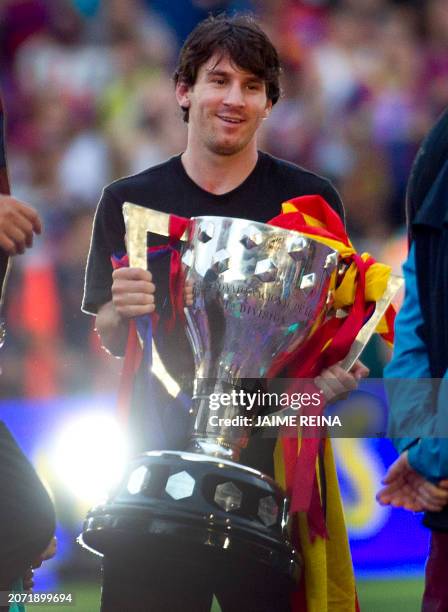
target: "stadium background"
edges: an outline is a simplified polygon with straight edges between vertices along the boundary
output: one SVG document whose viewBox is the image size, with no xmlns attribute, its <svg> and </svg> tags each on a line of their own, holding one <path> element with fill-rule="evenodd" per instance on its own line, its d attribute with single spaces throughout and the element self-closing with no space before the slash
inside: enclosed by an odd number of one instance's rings
<svg viewBox="0 0 448 612">
<path fill-rule="evenodd" d="M 8 117 L 8 158 L 13 194 L 37 207 L 46 228 L 30 253 L 15 260 L 7 299 L 8 341 L 1 355 L 0 415 L 10 426 L 52 492 L 58 510 L 60 547 L 57 557 L 38 572 L 38 588 L 74 587 L 78 610 L 95 610 L 99 581 L 98 562 L 73 543 L 87 508 L 101 497 L 120 463 L 123 439 L 112 418 L 120 363 L 101 352 L 92 329 L 92 320 L 80 312 L 84 268 L 89 242 L 92 216 L 103 186 L 115 178 L 144 169 L 183 149 L 186 132 L 174 99 L 170 80 L 179 46 L 196 23 L 210 12 L 250 10 L 256 14 L 280 51 L 283 65 L 283 95 L 261 133 L 260 147 L 331 178 L 341 193 L 346 208 L 349 231 L 355 246 L 392 265 L 397 272 L 405 255 L 404 193 L 411 162 L 426 131 L 448 102 L 448 5 L 445 0 L 408 1 L 376 0 L 125 0 L 3 0 L 0 4 L 0 85 Z M 395 455 L 387 440 L 336 440 L 347 519 L 363 611 L 390 610 L 400 605 L 409 612 L 417 609 L 428 536 L 416 515 L 380 508 L 373 499 L 385 470 Z M 366 359 L 375 377 L 380 377 L 387 356 L 377 343 L 371 344 Z"/>
</svg>

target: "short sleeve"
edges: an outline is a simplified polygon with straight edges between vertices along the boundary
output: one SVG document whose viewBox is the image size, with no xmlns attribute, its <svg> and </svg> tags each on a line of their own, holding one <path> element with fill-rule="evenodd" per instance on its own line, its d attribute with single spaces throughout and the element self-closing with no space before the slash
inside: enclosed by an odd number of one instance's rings
<svg viewBox="0 0 448 612">
<path fill-rule="evenodd" d="M 98 204 L 93 223 L 93 228 L 86 270 L 82 310 L 89 314 L 96 314 L 101 305 L 111 300 L 112 270 L 111 255 L 121 256 L 125 251 L 125 228 L 122 211 L 122 203 L 109 187 L 106 187 Z"/>
</svg>

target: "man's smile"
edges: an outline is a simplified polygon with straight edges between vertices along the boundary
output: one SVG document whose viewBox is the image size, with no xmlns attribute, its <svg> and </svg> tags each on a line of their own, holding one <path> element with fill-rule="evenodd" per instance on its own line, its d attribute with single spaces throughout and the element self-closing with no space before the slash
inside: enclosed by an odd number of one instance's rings
<svg viewBox="0 0 448 612">
<path fill-rule="evenodd" d="M 223 121 L 230 124 L 240 124 L 244 122 L 245 121 L 243 118 L 237 117 L 221 114 L 217 114 L 217 117 Z"/>
</svg>

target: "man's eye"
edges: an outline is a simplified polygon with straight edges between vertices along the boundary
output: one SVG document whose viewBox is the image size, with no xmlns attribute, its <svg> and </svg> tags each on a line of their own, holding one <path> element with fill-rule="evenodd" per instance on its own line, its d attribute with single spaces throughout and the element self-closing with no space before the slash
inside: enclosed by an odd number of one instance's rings
<svg viewBox="0 0 448 612">
<path fill-rule="evenodd" d="M 219 85 L 223 85 L 225 82 L 225 80 L 221 78 L 216 78 L 212 80 L 212 82 Z"/>
<path fill-rule="evenodd" d="M 261 84 L 257 83 L 249 83 L 247 87 L 248 87 L 249 90 L 257 91 L 260 90 L 261 86 Z"/>
</svg>

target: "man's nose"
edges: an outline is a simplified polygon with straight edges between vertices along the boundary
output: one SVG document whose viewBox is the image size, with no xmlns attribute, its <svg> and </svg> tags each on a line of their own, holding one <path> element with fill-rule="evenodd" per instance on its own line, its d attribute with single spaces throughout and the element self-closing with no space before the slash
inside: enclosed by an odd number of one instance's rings
<svg viewBox="0 0 448 612">
<path fill-rule="evenodd" d="M 231 106 L 236 106 L 240 107 L 244 106 L 245 102 L 243 89 L 239 83 L 232 83 L 226 91 L 226 95 L 224 99 L 224 104 Z"/>
</svg>

